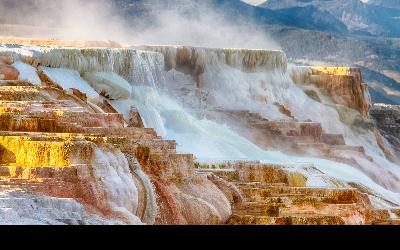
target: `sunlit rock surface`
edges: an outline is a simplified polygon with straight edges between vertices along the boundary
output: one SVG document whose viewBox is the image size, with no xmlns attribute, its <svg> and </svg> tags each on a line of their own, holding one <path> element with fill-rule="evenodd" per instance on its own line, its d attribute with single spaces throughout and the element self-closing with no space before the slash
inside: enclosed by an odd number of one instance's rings
<svg viewBox="0 0 400 250">
<path fill-rule="evenodd" d="M 19 72 L 16 68 L 11 65 L 13 62 L 13 58 L 8 56 L 3 56 L 1 57 L 0 58 L 0 80 L 18 80 L 19 78 Z"/>
<path fill-rule="evenodd" d="M 279 225 L 304 224 L 397 224 L 400 201 L 400 175 L 396 155 L 369 119 L 370 100 L 359 70 L 346 68 L 292 68 L 283 52 L 236 49 L 211 49 L 175 46 L 143 46 L 131 48 L 73 48 L 78 47 L 115 47 L 110 44 L 52 40 L 0 39 L 4 45 L 0 50 L 2 64 L 20 71 L 14 79 L 0 80 L 0 196 L 0 223 L 7 224 L 275 224 Z"/>
<path fill-rule="evenodd" d="M 361 70 L 357 68 L 339 67 L 306 67 L 292 67 L 292 76 L 294 81 L 298 84 L 310 83 L 315 85 L 320 88 L 324 89 L 333 100 L 334 102 L 359 111 L 362 115 L 366 117 L 369 115 L 369 111 L 371 107 L 371 102 L 367 85 L 362 82 Z"/>
</svg>

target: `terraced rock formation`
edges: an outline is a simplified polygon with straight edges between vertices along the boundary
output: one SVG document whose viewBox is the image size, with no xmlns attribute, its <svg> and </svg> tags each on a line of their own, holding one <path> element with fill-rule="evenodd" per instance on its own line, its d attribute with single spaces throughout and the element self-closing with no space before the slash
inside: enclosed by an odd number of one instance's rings
<svg viewBox="0 0 400 250">
<path fill-rule="evenodd" d="M 51 87 L 41 86 L 32 86 L 28 83 L 6 81 L 0 87 L 1 124 L 0 143 L 0 159 L 1 191 L 18 190 L 14 192 L 31 194 L 38 195 L 55 198 L 53 202 L 61 202 L 65 199 L 72 199 L 78 201 L 90 212 L 106 218 L 127 223 L 139 222 L 169 224 L 203 223 L 208 224 L 221 223 L 225 220 L 220 214 L 227 218 L 230 214 L 230 206 L 226 197 L 208 180 L 195 175 L 192 155 L 177 154 L 175 150 L 175 142 L 162 140 L 153 130 L 140 127 L 127 127 L 122 116 L 118 114 L 95 113 L 88 105 L 83 105 L 76 96 L 68 95 L 65 91 Z M 207 192 L 213 192 L 213 202 L 221 203 L 219 208 L 213 208 L 205 201 L 180 191 L 187 189 L 203 189 Z M 140 167 L 151 176 L 152 186 L 147 181 Z M 155 196 L 151 194 L 153 186 L 157 193 L 157 204 L 155 204 Z M 52 220 L 63 221 L 55 214 Z M 15 200 L 7 198 L 8 203 L 12 204 Z M 203 209 L 202 216 L 194 215 Z M 53 200 L 47 198 L 50 207 Z M 25 213 L 18 216 L 30 216 Z M 85 220 L 78 223 L 90 223 Z M 179 209 L 175 206 L 186 206 Z M 29 201 L 21 198 L 21 202 Z M 1 207 L 6 209 L 7 204 Z M 139 219 L 135 220 L 135 214 Z"/>
<path fill-rule="evenodd" d="M 263 118 L 258 114 L 247 111 L 229 110 L 214 110 L 206 112 L 206 117 L 210 119 L 217 119 L 220 121 L 229 121 L 229 124 L 236 124 L 236 131 L 252 141 L 256 144 L 267 150 L 281 150 L 290 154 L 299 156 L 306 155 L 318 157 L 345 163 L 357 165 L 357 163 L 349 158 L 344 157 L 340 157 L 339 152 L 352 152 L 352 156 L 357 155 L 369 161 L 374 161 L 366 155 L 363 147 L 346 145 L 345 139 L 342 134 L 331 134 L 325 133 L 320 123 L 312 122 L 284 121 L 273 121 Z"/>
<path fill-rule="evenodd" d="M 368 117 L 371 106 L 371 99 L 368 90 L 367 84 L 363 82 L 360 68 L 338 67 L 294 67 L 292 73 L 293 80 L 297 84 L 302 84 L 309 83 L 325 90 L 335 103 L 340 104 L 352 109 L 359 111 L 364 117 Z"/>
<path fill-rule="evenodd" d="M 83 46 L 107 46 L 108 43 L 47 40 L 3 39 L 4 49 L 0 50 L 0 196 L 0 224 L 227 224 L 240 225 L 251 224 L 272 225 L 399 224 L 396 196 L 387 190 L 396 190 L 398 177 L 392 168 L 397 160 L 383 138 L 368 121 L 370 101 L 359 70 L 344 68 L 302 68 L 294 71 L 291 78 L 300 79 L 297 86 L 291 81 L 285 55 L 278 51 L 264 51 L 145 46 L 144 51 L 130 48 L 73 48 Z M 331 161 L 327 172 L 342 171 L 344 178 L 333 178 L 312 163 L 269 164 L 249 161 L 230 162 L 223 159 L 214 164 L 196 156 L 205 148 L 251 157 L 258 154 L 262 157 L 274 155 L 266 150 L 278 150 L 288 154 L 283 156 L 314 157 Z M 380 184 L 347 181 L 350 165 Z M 356 145 L 350 141 L 353 132 L 362 134 L 369 140 L 369 144 Z M 182 136 L 175 141 L 166 139 L 171 131 Z M 194 152 L 188 152 L 185 139 L 188 135 Z M 176 103 L 162 95 L 165 89 L 176 99 Z M 317 95 L 305 94 L 310 85 L 317 90 Z M 319 117 L 322 111 L 335 117 Z M 336 121 L 343 130 L 334 130 Z M 220 127 L 220 123 L 228 123 L 230 128 Z M 305 110 L 310 105 L 317 110 Z M 209 143 L 203 147 L 201 139 Z M 254 106 L 254 110 L 249 111 L 245 108 Z M 42 45 L 39 48 L 24 45 Z M 194 115 L 189 115 L 185 109 L 192 111 Z M 197 117 L 207 118 L 206 123 Z M 241 88 L 245 82 L 249 86 Z"/>
<path fill-rule="evenodd" d="M 233 207 L 233 214 L 227 224 L 236 225 L 349 225 L 358 225 L 385 224 L 398 225 L 400 221 L 397 216 L 400 209 L 385 210 L 373 209 L 367 194 L 360 192 L 357 188 L 347 187 L 342 183 L 340 188 L 316 188 L 306 187 L 307 178 L 287 166 L 264 165 L 259 163 L 242 162 L 224 165 L 222 169 L 200 169 L 199 172 L 207 174 L 214 174 L 238 187 L 242 196 Z M 313 169 L 316 175 L 324 175 L 316 169 Z M 311 166 L 302 166 L 310 171 Z"/>
</svg>

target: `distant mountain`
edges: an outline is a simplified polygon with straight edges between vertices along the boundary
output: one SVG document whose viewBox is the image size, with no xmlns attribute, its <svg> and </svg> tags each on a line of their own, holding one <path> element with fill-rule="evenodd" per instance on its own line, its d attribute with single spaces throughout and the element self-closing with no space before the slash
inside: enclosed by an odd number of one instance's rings
<svg viewBox="0 0 400 250">
<path fill-rule="evenodd" d="M 272 24 L 278 24 L 307 29 L 316 30 L 321 30 L 343 34 L 349 33 L 346 26 L 327 11 L 321 10 L 313 6 L 307 6 L 305 7 L 295 7 L 291 8 L 274 10 L 274 14 L 278 17 L 271 17 L 271 14 L 261 18 L 265 23 Z M 264 14 L 261 11 L 260 14 Z"/>
<path fill-rule="evenodd" d="M 319 9 L 313 6 L 308 6 L 304 8 L 300 8 L 296 7 L 287 9 L 277 9 L 261 8 L 245 3 L 240 0 L 193 0 L 191 1 L 185 0 L 112 0 L 117 6 L 124 9 L 125 15 L 129 16 L 157 14 L 157 9 L 165 10 L 169 8 L 172 10 L 180 10 L 184 14 L 192 16 L 201 15 L 205 15 L 208 13 L 199 13 L 203 8 L 193 8 L 193 5 L 208 3 L 213 9 L 218 11 L 234 22 L 237 20 L 243 21 L 247 20 L 258 25 L 282 25 L 314 30 L 324 30 L 344 34 L 348 33 L 347 27 L 339 20 L 327 11 Z M 184 10 L 187 6 L 187 12 Z"/>
<path fill-rule="evenodd" d="M 372 4 L 389 8 L 393 8 L 400 9 L 400 1 L 398 0 L 369 0 L 368 3 L 368 4 Z"/>
<path fill-rule="evenodd" d="M 349 30 L 369 32 L 373 35 L 396 37 L 400 37 L 400 11 L 396 9 L 388 8 L 380 6 L 362 3 L 360 0 L 337 0 L 335 1 L 327 1 L 320 3 L 319 8 L 326 10 L 338 18 L 347 26 Z"/>
<path fill-rule="evenodd" d="M 347 27 L 347 29 L 356 34 L 365 34 L 395 37 L 400 37 L 400 8 L 400 1 L 382 0 L 372 0 L 367 3 L 365 3 L 359 0 L 269 0 L 259 7 L 276 10 L 283 10 L 293 8 L 309 8 L 311 5 L 319 10 L 328 12 Z"/>
</svg>

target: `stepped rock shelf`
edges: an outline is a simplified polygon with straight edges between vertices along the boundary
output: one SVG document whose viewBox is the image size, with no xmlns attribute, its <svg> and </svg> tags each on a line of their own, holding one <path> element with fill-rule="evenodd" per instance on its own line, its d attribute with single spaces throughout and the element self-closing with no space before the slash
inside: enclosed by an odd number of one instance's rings
<svg viewBox="0 0 400 250">
<path fill-rule="evenodd" d="M 194 88 L 195 93 L 207 90 L 210 65 L 220 64 L 253 75 L 262 70 L 288 71 L 287 59 L 282 52 L 206 49 L 183 47 L 159 47 L 143 46 L 132 49 L 116 49 L 119 45 L 112 42 L 89 42 L 8 38 L 0 40 L 0 112 L 0 224 L 121 224 L 296 225 L 368 225 L 399 224 L 400 208 L 362 183 L 340 180 L 328 175 L 310 163 L 269 164 L 258 161 L 228 160 L 212 163 L 201 161 L 192 154 L 182 153 L 177 142 L 161 136 L 156 128 L 148 128 L 148 121 L 142 107 L 131 105 L 120 111 L 117 99 L 129 95 L 129 82 L 149 81 L 149 75 L 159 82 L 163 79 L 156 73 L 163 70 L 181 72 L 191 76 L 194 84 L 181 92 Z M 220 107 L 210 102 L 203 108 L 195 105 L 191 108 L 198 111 L 196 115 L 218 122 L 229 121 L 231 128 L 265 150 L 280 150 L 291 155 L 306 155 L 348 164 L 362 169 L 365 162 L 373 164 L 375 160 L 363 146 L 347 145 L 346 135 L 329 131 L 319 122 L 297 120 L 289 105 L 277 102 L 272 104 L 285 119 L 268 119 L 253 111 Z M 309 83 L 327 91 L 333 103 L 351 109 L 362 122 L 368 119 L 370 106 L 366 87 L 362 83 L 360 70 L 347 68 L 301 68 L 294 72 L 293 78 L 300 86 Z M 373 138 L 382 138 L 379 145 L 383 156 L 394 162 L 398 159 L 390 146 L 376 129 Z M 309 186 L 312 178 L 323 180 L 331 185 Z M 272 97 L 252 96 L 255 103 Z M 116 48 L 112 49 L 88 48 L 91 46 Z M 92 78 L 85 78 L 92 71 Z"/>
</svg>

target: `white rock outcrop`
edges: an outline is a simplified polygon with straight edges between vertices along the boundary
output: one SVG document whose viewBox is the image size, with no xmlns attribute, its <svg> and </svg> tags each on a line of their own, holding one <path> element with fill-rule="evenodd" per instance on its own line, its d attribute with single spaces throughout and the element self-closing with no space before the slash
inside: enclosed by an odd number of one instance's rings
<svg viewBox="0 0 400 250">
<path fill-rule="evenodd" d="M 132 92 L 132 88 L 130 84 L 126 80 L 114 73 L 108 72 L 86 72 L 83 77 L 98 93 L 112 100 L 130 99 Z"/>
</svg>

